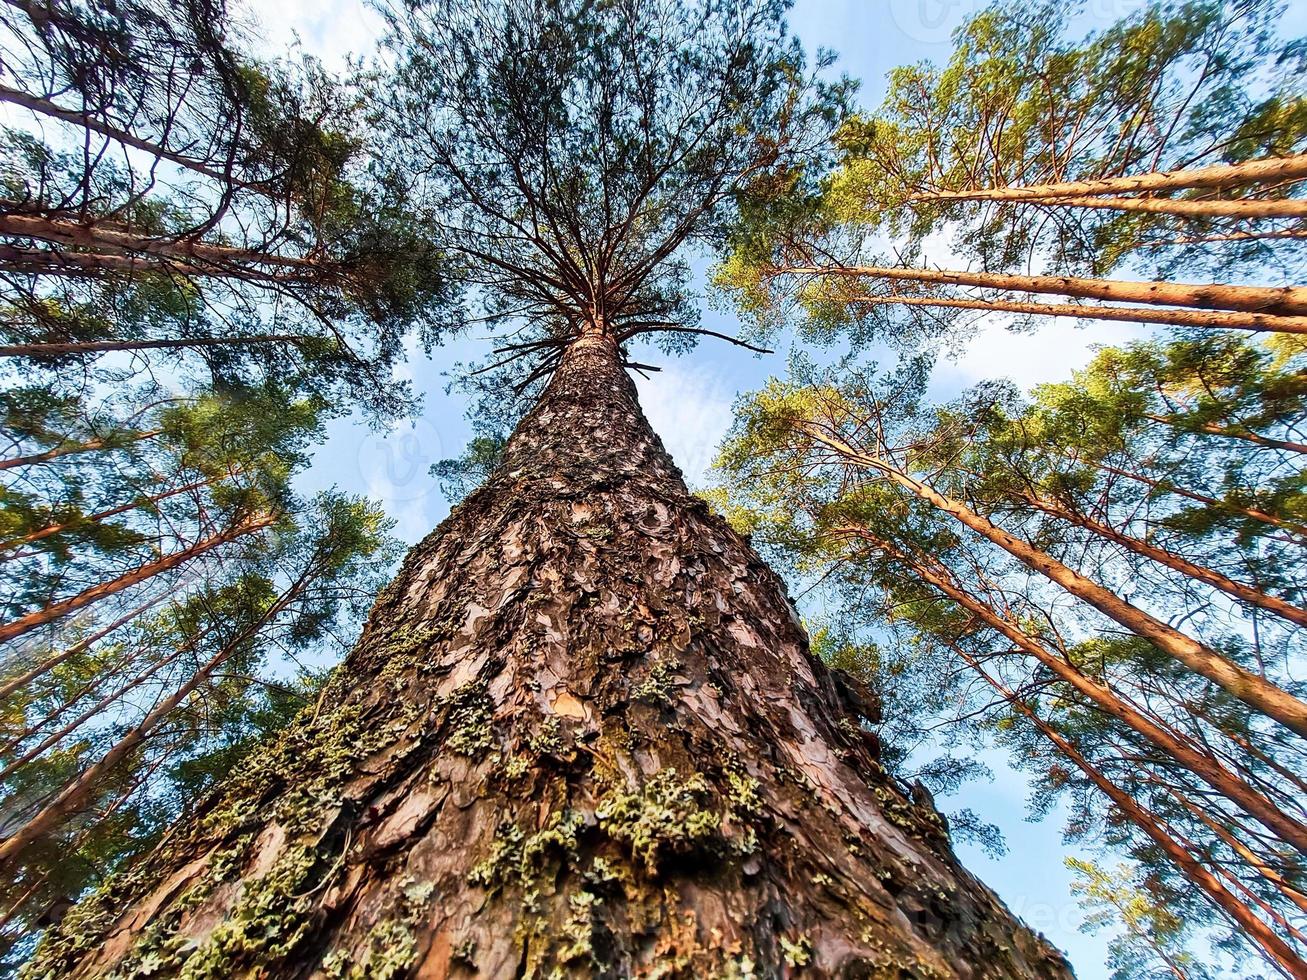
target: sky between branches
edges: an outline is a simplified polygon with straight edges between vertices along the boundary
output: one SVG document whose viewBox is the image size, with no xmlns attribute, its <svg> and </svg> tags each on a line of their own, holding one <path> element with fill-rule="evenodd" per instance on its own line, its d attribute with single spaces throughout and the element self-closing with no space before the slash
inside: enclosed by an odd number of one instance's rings
<svg viewBox="0 0 1307 980">
<path fill-rule="evenodd" d="M 412 545 L 444 519 L 450 507 L 427 470 L 434 461 L 458 455 L 472 434 L 460 392 L 446 393 L 448 365 L 486 355 L 485 341 L 475 330 L 436 352 L 431 362 L 416 353 L 400 371 L 425 398 L 420 417 L 389 432 L 374 432 L 355 419 L 335 421 L 300 485 L 305 491 L 334 486 L 379 500 L 398 522 L 397 533 Z M 976 847 L 958 847 L 963 863 L 999 893 L 1014 911 L 1066 952 L 1082 980 L 1104 980 L 1107 935 L 1086 936 L 1077 930 L 1082 917 L 1071 894 L 1060 830 L 1066 814 L 1057 810 L 1037 825 L 1025 822 L 1026 778 L 1006 766 L 1001 753 L 991 751 L 984 760 L 995 771 L 992 784 L 969 784 L 955 797 L 941 802 L 945 809 L 968 807 L 1002 828 L 1010 850 L 1004 858 L 991 859 Z M 839 52 L 837 69 L 863 81 L 858 103 L 869 110 L 880 103 L 889 69 L 926 58 L 940 63 L 949 56 L 951 30 L 986 3 L 977 0 L 796 0 L 790 23 L 810 52 L 821 46 Z M 786 337 L 775 355 L 762 358 L 708 338 L 689 358 L 675 360 L 650 349 L 641 359 L 662 365 L 662 372 L 638 383 L 643 409 L 693 487 L 700 486 L 730 421 L 733 399 L 785 371 Z M 1083 329 L 1055 320 L 1031 334 L 1013 334 L 996 323 L 978 331 L 964 348 L 938 361 L 931 389 L 941 400 L 980 380 L 1006 377 L 1026 388 L 1044 381 L 1063 380 L 1089 360 L 1094 344 L 1115 345 L 1156 332 L 1135 325 L 1100 322 Z M 304 50 L 335 68 L 343 67 L 349 54 L 370 54 L 382 30 L 382 20 L 360 0 L 245 0 L 233 10 L 272 55 L 299 38 Z M 1075 26 L 1084 31 L 1107 25 L 1139 6 L 1138 0 L 1088 0 Z M 725 310 L 705 308 L 703 327 L 735 334 L 735 319 Z M 1307 4 L 1291 5 L 1283 37 L 1307 32 Z M 959 267 L 942 244 L 925 255 L 930 264 Z"/>
</svg>

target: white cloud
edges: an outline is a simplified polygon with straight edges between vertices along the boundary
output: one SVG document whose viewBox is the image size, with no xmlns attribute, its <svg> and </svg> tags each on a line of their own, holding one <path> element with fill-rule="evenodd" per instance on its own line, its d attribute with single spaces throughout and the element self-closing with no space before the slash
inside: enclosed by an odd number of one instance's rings
<svg viewBox="0 0 1307 980">
<path fill-rule="evenodd" d="M 665 365 L 663 370 L 647 379 L 636 377 L 641 404 L 647 417 L 691 486 L 701 485 L 705 474 L 715 456 L 717 447 L 730 424 L 734 392 L 709 366 L 674 360 Z"/>
<path fill-rule="evenodd" d="M 932 391 L 943 398 L 981 380 L 1007 378 L 1026 390 L 1039 383 L 1069 379 L 1072 370 L 1085 365 L 1093 356 L 1093 347 L 1099 345 L 1115 346 L 1150 335 L 1149 327 L 1143 325 L 1101 321 L 1080 328 L 1071 319 L 1053 318 L 1039 324 L 1037 331 L 1020 333 L 1009 331 L 998 318 L 986 317 L 959 353 L 941 358 L 934 373 Z"/>
<path fill-rule="evenodd" d="M 252 40 L 263 47 L 263 54 L 275 56 L 284 53 L 298 35 L 306 52 L 322 60 L 329 68 L 342 68 L 347 55 L 367 54 L 373 51 L 384 27 L 382 17 L 361 0 L 247 0 L 238 12 L 238 20 L 249 27 Z"/>
</svg>

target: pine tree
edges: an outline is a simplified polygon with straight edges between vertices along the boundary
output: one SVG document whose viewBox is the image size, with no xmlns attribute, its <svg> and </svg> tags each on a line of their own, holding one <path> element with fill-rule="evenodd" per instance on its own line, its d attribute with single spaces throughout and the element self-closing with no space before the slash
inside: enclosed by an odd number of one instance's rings
<svg viewBox="0 0 1307 980">
<path fill-rule="evenodd" d="M 636 403 L 629 342 L 648 331 L 690 340 L 703 333 L 684 313 L 686 245 L 713 235 L 738 188 L 823 140 L 842 92 L 815 87 L 782 23 L 783 4 L 483 2 L 393 6 L 387 124 L 417 139 L 403 145 L 442 224 L 441 243 L 485 292 L 485 316 L 515 330 L 506 353 L 519 390 L 540 393 L 504 445 L 500 464 L 410 556 L 374 608 L 361 638 L 320 697 L 275 744 L 254 755 L 158 850 L 70 912 L 37 952 L 31 974 L 96 975 L 111 970 L 226 975 L 255 971 L 370 976 L 429 974 L 776 975 L 801 968 L 815 975 L 902 973 L 1004 977 L 1067 976 L 1066 966 L 955 863 L 939 816 L 883 772 L 858 722 L 875 710 L 851 683 L 816 660 L 780 581 L 727 524 L 690 493 Z"/>
<path fill-rule="evenodd" d="M 163 397 L 148 387 L 95 401 L 29 388 L 4 392 L 16 452 L 0 506 L 0 574 L 7 596 L 0 633 L 8 638 L 0 672 L 0 767 L 5 944 L 20 958 L 84 888 L 157 841 L 170 820 L 186 810 L 222 755 L 230 759 L 287 720 L 309 695 L 293 677 L 283 685 L 275 675 L 296 672 L 284 659 L 330 655 L 335 630 L 348 630 L 389 551 L 383 519 L 366 504 L 332 495 L 304 502 L 288 489 L 327 413 L 321 403 L 276 389 Z"/>
<path fill-rule="evenodd" d="M 765 323 L 798 312 L 801 325 L 815 338 L 845 331 L 857 340 L 956 337 L 987 314 L 1021 328 L 1049 317 L 1295 333 L 1307 330 L 1301 298 L 1304 141 L 1307 105 L 1296 89 L 1302 46 L 1277 36 L 1278 3 L 1223 4 L 1197 1 L 1148 5 L 1101 32 L 1079 39 L 1069 37 L 1070 18 L 1056 5 L 995 4 L 963 23 L 947 66 L 906 65 L 891 72 L 886 100 L 875 114 L 849 119 L 834 138 L 838 167 L 798 166 L 782 181 L 758 187 L 716 279 Z M 1267 285 L 1249 285 L 1249 268 Z"/>
<path fill-rule="evenodd" d="M 334 79 L 314 60 L 259 62 L 242 53 L 246 43 L 220 3 L 131 0 L 108 8 L 34 0 L 7 5 L 0 17 L 10 39 L 9 85 L 0 94 L 32 128 L 6 130 L 0 152 L 4 170 L 0 206 L 0 269 L 7 279 L 0 309 L 0 357 L 39 378 L 67 378 L 117 352 L 129 352 L 135 365 L 206 371 L 218 382 L 293 375 L 322 392 L 343 389 L 385 419 L 411 401 L 388 374 L 414 327 L 429 349 L 450 325 L 436 313 L 451 294 L 427 232 L 413 219 L 402 183 L 369 152 L 358 78 Z"/>
<path fill-rule="evenodd" d="M 276 662 L 281 658 L 330 657 L 336 631 L 349 630 L 391 554 L 384 517 L 367 503 L 330 493 L 300 508 L 298 528 L 286 522 L 278 539 L 210 571 L 206 578 L 113 631 L 113 642 L 70 647 L 7 694 L 1 758 L 6 789 L 0 808 L 5 832 L 0 892 L 5 896 L 5 962 L 13 967 L 32 947 L 41 930 L 55 923 L 84 890 L 163 841 L 171 823 L 185 815 L 249 750 L 275 733 L 315 697 L 318 678 L 301 667 L 298 678 Z"/>
<path fill-rule="evenodd" d="M 1304 829 L 1300 746 L 1296 736 L 1261 717 L 1247 690 L 1207 670 L 1212 665 L 1244 673 L 1288 711 L 1269 713 L 1292 729 L 1302 691 L 1290 666 L 1300 651 L 1302 541 L 1282 532 L 1301 503 L 1299 455 L 1289 441 L 1301 417 L 1297 354 L 1226 334 L 1104 350 L 1072 383 L 1042 386 L 1029 401 L 1004 384 L 985 384 L 945 406 L 930 406 L 923 398 L 929 372 L 920 360 L 885 378 L 847 363 L 820 370 L 796 361 L 790 381 L 774 383 L 745 402 L 722 459 L 735 520 L 831 591 L 845 632 L 892 636 L 901 652 L 868 659 L 869 683 L 882 684 L 882 659 L 898 666 L 890 684 L 901 692 L 895 732 L 938 724 L 941 716 L 987 743 L 1004 742 L 1039 781 L 1038 809 L 1067 793 L 1075 795 L 1073 839 L 1101 837 L 1131 855 L 1167 899 L 1210 929 L 1233 924 L 1232 948 L 1250 948 L 1287 976 L 1301 972 Z M 1220 660 L 1201 665 L 1176 654 L 1186 640 Z M 1191 483 L 1209 495 L 1172 492 Z"/>
</svg>

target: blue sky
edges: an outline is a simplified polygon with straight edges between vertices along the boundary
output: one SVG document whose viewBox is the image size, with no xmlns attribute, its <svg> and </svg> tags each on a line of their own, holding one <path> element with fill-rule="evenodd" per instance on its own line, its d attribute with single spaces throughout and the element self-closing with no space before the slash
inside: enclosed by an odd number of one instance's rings
<svg viewBox="0 0 1307 980">
<path fill-rule="evenodd" d="M 446 395 L 444 369 L 456 361 L 484 356 L 488 349 L 475 332 L 436 352 L 431 362 L 416 356 L 405 370 L 426 401 L 420 418 L 391 432 L 379 434 L 345 419 L 337 422 L 303 482 L 304 490 L 334 485 L 381 500 L 398 523 L 398 534 L 412 544 L 444 518 L 449 506 L 426 471 L 432 462 L 459 454 L 470 434 L 459 395 Z M 946 809 L 969 807 L 1004 831 L 1010 851 L 994 860 L 975 847 L 958 847 L 965 866 L 996 890 L 1014 911 L 1067 952 L 1081 980 L 1104 980 L 1106 935 L 1087 936 L 1077 931 L 1082 918 L 1070 891 L 1060 831 L 1065 815 L 1056 812 L 1039 824 L 1025 821 L 1026 780 L 996 752 L 984 754 L 995 775 L 992 781 L 967 785 L 958 795 L 939 802 Z M 898 64 L 947 58 L 951 29 L 984 4 L 971 0 L 797 0 L 790 22 L 810 50 L 823 46 L 840 53 L 839 68 L 864 82 L 860 101 L 870 108 L 881 100 L 885 73 Z M 701 482 L 729 422 L 732 400 L 784 369 L 784 351 L 765 359 L 708 339 L 691 357 L 675 360 L 648 352 L 664 371 L 638 383 L 645 411 L 693 486 Z M 1032 334 L 1011 334 L 997 324 L 982 328 L 936 370 L 934 386 L 941 398 L 981 379 L 1007 377 L 1025 386 L 1064 378 L 1089 359 L 1093 344 L 1115 344 L 1140 335 L 1138 327 L 1106 323 L 1082 330 L 1066 322 L 1053 322 Z M 245 0 L 245 17 L 259 23 L 258 34 L 274 49 L 298 34 L 306 50 L 336 64 L 349 52 L 367 53 L 380 28 L 380 19 L 357 0 Z M 1137 6 L 1136 0 L 1087 0 L 1077 19 L 1086 29 L 1108 24 Z M 704 325 L 730 333 L 736 329 L 729 315 L 706 309 Z M 947 267 L 947 251 L 927 258 Z M 1307 19 L 1306 3 L 1293 19 Z"/>
</svg>

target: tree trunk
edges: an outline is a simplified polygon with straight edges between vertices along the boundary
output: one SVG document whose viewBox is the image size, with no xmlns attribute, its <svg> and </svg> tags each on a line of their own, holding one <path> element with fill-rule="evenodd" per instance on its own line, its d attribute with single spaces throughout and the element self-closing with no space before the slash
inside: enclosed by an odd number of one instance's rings
<svg viewBox="0 0 1307 980">
<path fill-rule="evenodd" d="M 242 346 L 265 343 L 295 343 L 310 339 L 305 335 L 301 334 L 269 335 L 147 340 L 112 340 L 62 343 L 35 343 L 0 346 L 0 356 L 43 357 L 71 354 L 86 354 L 154 349 L 185 349 L 221 346 Z"/>
<path fill-rule="evenodd" d="M 1254 312 L 1284 316 L 1307 316 L 1307 286 L 1267 287 L 1100 279 L 1050 275 L 1041 276 L 899 267 L 851 266 L 785 266 L 774 269 L 774 274 L 857 277 L 987 288 L 1169 306 Z"/>
<path fill-rule="evenodd" d="M 1019 649 L 1035 659 L 1104 714 L 1116 720 L 1156 747 L 1180 766 L 1191 772 L 1295 849 L 1307 855 L 1307 828 L 1210 755 L 1116 694 L 1108 687 L 1087 676 L 1069 660 L 1049 649 L 988 604 L 959 586 L 948 572 L 907 553 L 862 528 L 850 527 L 841 530 L 869 543 L 901 564 L 946 597 L 1009 640 Z"/>
<path fill-rule="evenodd" d="M 1307 526 L 1288 521 L 1257 508 L 1244 507 L 1224 501 L 1160 480 L 1094 460 L 1068 455 L 1067 459 L 1078 465 L 1090 465 L 1110 474 L 1141 483 L 1153 489 L 1183 497 L 1232 516 L 1238 515 L 1272 526 L 1284 529 L 1293 534 L 1307 537 Z"/>
<path fill-rule="evenodd" d="M 3 212 L 3 204 L 12 202 L 0 202 L 0 235 L 27 238 L 90 249 L 106 249 L 112 252 L 140 253 L 187 262 L 210 262 L 229 267 L 245 264 L 324 269 L 323 264 L 313 259 L 299 256 L 285 256 L 254 250 L 217 245 L 185 237 L 153 236 L 136 232 L 122 226 L 115 227 L 106 221 L 75 222 L 53 219 L 46 216 Z"/>
<path fill-rule="evenodd" d="M 1204 235 L 1179 236 L 1171 239 L 1140 242 L 1131 248 L 1136 249 L 1169 247 L 1194 244 L 1207 244 L 1272 240 L 1283 240 L 1307 238 L 1307 229 L 1294 228 L 1288 229 L 1257 231 L 1242 231 Z"/>
<path fill-rule="evenodd" d="M 0 270 L 23 274 L 59 276 L 71 278 L 94 278 L 115 274 L 133 275 L 155 273 L 181 277 L 194 277 L 208 274 L 205 269 L 192 263 L 160 258 L 46 249 L 32 249 L 3 244 L 0 248 Z"/>
<path fill-rule="evenodd" d="M 1134 633 L 1260 713 L 1307 738 L 1307 703 L 1257 674 L 1243 668 L 1214 649 L 1195 640 L 1025 541 L 1007 532 L 955 499 L 949 498 L 890 463 L 874 455 L 864 453 L 813 426 L 805 425 L 803 430 L 815 440 L 836 451 L 854 465 L 870 468 L 992 542 L 1031 569 Z"/>
<path fill-rule="evenodd" d="M 858 298 L 857 302 L 872 305 L 905 305 L 946 307 L 1045 316 L 1198 327 L 1212 329 L 1230 329 L 1307 334 L 1307 316 L 1277 316 L 1257 313 L 1191 310 L 1153 309 L 1141 307 L 1113 307 L 1093 305 L 1019 302 L 924 296 L 870 296 Z"/>
<path fill-rule="evenodd" d="M 197 976 L 358 977 L 657 976 L 1069 978 L 1068 967 L 957 864 L 934 808 L 908 799 L 880 767 L 857 719 L 875 713 L 865 693 L 814 658 L 781 582 L 727 525 L 689 492 L 641 413 L 612 339 L 597 330 L 574 342 L 541 399 L 517 428 L 498 471 L 408 556 L 396 580 L 379 597 L 362 637 L 314 708 L 238 772 L 171 843 L 72 912 L 40 951 L 34 972 L 91 977 L 152 959 L 159 971 Z"/>
<path fill-rule="evenodd" d="M 67 109 L 48 100 L 5 86 L 0 86 L 0 100 L 99 134 L 117 142 L 218 181 L 223 185 L 255 190 L 266 195 L 270 192 L 259 185 L 237 180 L 217 167 L 172 151 L 113 126 L 93 114 Z"/>
<path fill-rule="evenodd" d="M 1198 432 L 1242 441 L 1267 448 L 1307 455 L 1307 444 L 1264 436 L 1247 429 L 1242 430 L 1220 425 L 1214 422 L 1204 422 L 1192 428 L 1186 425 L 1184 416 L 1167 416 L 1148 414 L 1144 418 L 1185 431 Z"/>
<path fill-rule="evenodd" d="M 150 506 L 184 493 L 204 488 L 217 482 L 221 477 L 215 477 L 205 480 L 197 481 L 155 494 L 135 499 L 125 504 L 56 524 L 52 524 L 22 536 L 0 541 L 0 552 L 13 549 L 42 540 L 72 528 L 80 528 L 99 523 L 111 517 L 134 510 Z M 234 477 L 236 473 L 228 473 L 227 478 Z M 0 562 L 5 561 L 4 557 L 0 555 Z"/>
<path fill-rule="evenodd" d="M 1059 501 L 1027 492 L 1017 492 L 1018 499 L 1035 509 L 1083 528 L 1130 551 L 1219 590 L 1242 602 L 1262 608 L 1300 626 L 1307 627 L 1307 609 L 1234 580 L 1212 569 L 1197 564 L 1152 543 L 1124 533 L 1087 515 L 1078 509 L 1066 505 Z"/>
<path fill-rule="evenodd" d="M 158 703 L 88 768 L 74 776 L 57 795 L 0 841 L 0 871 L 6 871 L 21 861 L 21 853 L 28 845 L 61 827 L 90 801 L 101 784 L 120 764 L 141 747 L 144 742 L 191 694 L 210 679 L 215 671 L 226 662 L 269 621 L 290 603 L 305 583 L 304 576 L 267 608 L 259 618 L 228 641 L 207 661 L 196 669 L 186 681 Z M 137 676 L 124 689 L 143 681 L 187 651 L 185 646 Z"/>
<path fill-rule="evenodd" d="M 40 609 L 0 625 L 0 644 L 12 640 L 100 600 L 146 581 L 229 542 L 271 526 L 275 522 L 272 516 L 264 516 L 242 522 L 221 532 L 200 540 L 189 546 L 139 566 L 109 581 L 95 585 L 74 596 L 54 602 Z"/>
<path fill-rule="evenodd" d="M 27 685 L 33 680 L 46 674 L 71 658 L 84 652 L 101 639 L 130 622 L 169 596 L 169 592 L 163 592 L 131 610 L 101 629 L 43 661 L 38 663 L 19 674 L 0 683 L 0 701 L 8 697 L 15 691 Z"/>
<path fill-rule="evenodd" d="M 1291 156 L 1168 171 L 1159 171 L 1133 176 L 1011 187 L 922 193 L 911 197 L 911 201 L 957 200 L 988 200 L 1009 201 L 1080 195 L 1124 193 L 1206 187 L 1222 188 L 1257 183 L 1275 182 L 1307 178 L 1307 153 Z"/>
<path fill-rule="evenodd" d="M 1209 218 L 1213 217 L 1250 219 L 1273 218 L 1307 218 L 1307 200 L 1295 199 L 1213 200 L 1209 201 L 1180 199 L 1077 196 L 1073 197 L 1047 197 L 1019 203 L 1037 204 L 1046 207 L 1072 207 L 1084 209 L 1161 214 L 1197 218 Z"/>
<path fill-rule="evenodd" d="M 32 249 L 0 244 L 0 270 L 23 274 L 55 276 L 74 279 L 97 278 L 108 275 L 141 275 L 154 274 L 190 278 L 202 277 L 232 279 L 252 282 L 309 285 L 322 281 L 322 274 L 313 270 L 282 272 L 263 271 L 251 265 L 218 264 L 150 255 L 145 257 L 118 253 L 86 252 L 55 249 Z"/>
<path fill-rule="evenodd" d="M 1176 838 L 1159 818 L 1109 779 L 1073 746 L 1002 683 L 977 666 L 977 671 L 1071 761 L 1078 767 L 1095 786 L 1109 798 L 1119 811 L 1153 841 L 1213 905 L 1229 916 L 1257 947 L 1288 976 L 1296 979 L 1307 977 L 1307 964 L 1290 945 L 1244 903 L 1223 886 L 1218 878 L 1195 858 Z"/>
<path fill-rule="evenodd" d="M 140 432 L 115 443 L 103 438 L 94 438 L 86 442 L 57 447 L 40 453 L 0 460 L 0 471 L 21 466 L 34 465 L 70 455 L 124 445 L 152 438 L 160 434 L 162 430 L 157 429 Z"/>
<path fill-rule="evenodd" d="M 1247 865 L 1275 886 L 1277 890 L 1302 911 L 1307 914 L 1307 896 L 1292 887 L 1279 870 L 1267 864 L 1265 859 L 1250 848 L 1234 833 L 1207 812 L 1205 808 L 1194 803 L 1177 789 L 1171 787 L 1171 792 L 1184 808 L 1206 826 Z"/>
</svg>

